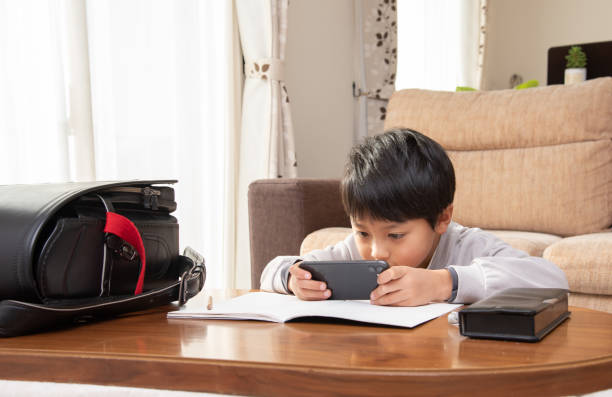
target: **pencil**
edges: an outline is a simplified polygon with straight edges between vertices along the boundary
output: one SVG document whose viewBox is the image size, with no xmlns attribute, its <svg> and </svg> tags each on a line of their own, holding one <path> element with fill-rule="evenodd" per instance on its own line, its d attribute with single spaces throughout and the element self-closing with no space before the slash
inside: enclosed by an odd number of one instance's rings
<svg viewBox="0 0 612 397">
<path fill-rule="evenodd" d="M 208 300 L 207 309 L 208 310 L 212 310 L 213 306 L 213 300 L 212 296 L 209 296 Z"/>
</svg>

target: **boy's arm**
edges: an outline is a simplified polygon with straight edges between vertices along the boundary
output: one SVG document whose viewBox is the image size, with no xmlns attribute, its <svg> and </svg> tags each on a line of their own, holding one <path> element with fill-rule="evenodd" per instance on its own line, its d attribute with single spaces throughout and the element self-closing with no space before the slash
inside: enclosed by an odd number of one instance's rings
<svg viewBox="0 0 612 397">
<path fill-rule="evenodd" d="M 304 260 L 318 261 L 331 260 L 356 260 L 361 259 L 358 252 L 354 239 L 354 235 L 352 234 L 342 241 L 334 245 L 321 250 L 316 250 L 309 253 L 303 257 L 297 256 L 280 256 L 275 258 L 267 264 L 263 271 L 260 279 L 261 289 L 267 291 L 287 294 L 291 293 L 288 288 L 289 268 L 297 262 Z"/>
<path fill-rule="evenodd" d="M 462 248 L 456 251 L 456 255 L 449 259 L 449 263 L 458 264 L 451 267 L 456 271 L 458 280 L 457 293 L 454 303 L 472 303 L 508 288 L 569 288 L 566 277 L 562 270 L 552 263 L 540 257 L 529 256 L 526 252 L 515 249 L 489 233 L 481 232 L 476 235 L 466 238 Z"/>
<path fill-rule="evenodd" d="M 507 257 L 483 257 L 474 259 L 469 266 L 453 266 L 458 278 L 457 295 L 454 302 L 467 303 L 472 303 L 508 288 L 558 288 L 569 289 L 566 277 L 562 270 L 552 263 L 542 258 L 528 256 L 523 258 Z"/>
</svg>

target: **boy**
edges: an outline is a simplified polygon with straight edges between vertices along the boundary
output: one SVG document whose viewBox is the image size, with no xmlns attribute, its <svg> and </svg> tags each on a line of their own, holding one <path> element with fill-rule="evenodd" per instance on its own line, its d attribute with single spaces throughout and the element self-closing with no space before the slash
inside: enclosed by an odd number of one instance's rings
<svg viewBox="0 0 612 397">
<path fill-rule="evenodd" d="M 351 151 L 341 187 L 343 204 L 350 217 L 353 233 L 343 241 L 333 246 L 311 252 L 303 257 L 281 256 L 268 263 L 261 275 L 261 289 L 283 293 L 292 293 L 302 300 L 325 300 L 332 294 L 324 282 L 311 280 L 311 274 L 298 266 L 301 260 L 386 260 L 391 267 L 377 276 L 379 285 L 370 295 L 372 305 L 413 306 L 435 302 L 472 303 L 507 288 L 516 287 L 568 288 L 566 277 L 557 266 L 540 257 L 530 257 L 527 253 L 513 248 L 491 234 L 476 228 L 466 228 L 452 221 L 455 178 L 453 166 L 445 151 L 438 143 L 415 131 L 405 129 L 391 131 L 367 139 Z"/>
</svg>

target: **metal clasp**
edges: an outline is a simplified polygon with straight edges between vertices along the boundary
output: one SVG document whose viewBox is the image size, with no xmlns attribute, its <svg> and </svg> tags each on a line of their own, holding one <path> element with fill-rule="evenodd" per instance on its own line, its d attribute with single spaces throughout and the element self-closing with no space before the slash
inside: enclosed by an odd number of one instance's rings
<svg viewBox="0 0 612 397">
<path fill-rule="evenodd" d="M 159 197 L 162 193 L 158 190 L 152 189 L 151 187 L 147 186 L 142 191 L 142 192 L 144 196 L 143 201 L 144 199 L 144 207 L 148 209 L 156 210 L 158 209 Z"/>
<path fill-rule="evenodd" d="M 107 234 L 105 241 L 107 247 L 111 249 L 115 254 L 126 260 L 131 261 L 135 260 L 139 253 L 128 243 L 113 234 Z"/>
<path fill-rule="evenodd" d="M 180 280 L 178 301 L 181 306 L 192 296 L 189 296 L 190 289 L 188 288 L 187 284 L 197 279 L 197 289 L 198 293 L 202 289 L 205 282 L 206 270 L 204 257 L 190 247 L 186 247 L 183 255 L 192 260 L 193 266 L 182 274 Z"/>
</svg>

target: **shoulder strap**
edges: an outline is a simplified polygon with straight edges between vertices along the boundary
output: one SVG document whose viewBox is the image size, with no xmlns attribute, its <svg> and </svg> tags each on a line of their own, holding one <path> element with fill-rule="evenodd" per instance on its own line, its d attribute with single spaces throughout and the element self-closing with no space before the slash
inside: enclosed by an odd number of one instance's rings
<svg viewBox="0 0 612 397">
<path fill-rule="evenodd" d="M 45 304 L 41 304 L 12 300 L 5 300 L 0 302 L 0 336 L 6 337 L 44 331 L 54 328 L 82 322 L 105 318 L 124 313 L 143 310 L 177 301 L 181 305 L 194 296 L 203 288 L 206 272 L 203 263 L 194 262 L 191 258 L 182 255 L 178 257 L 181 262 L 181 277 L 176 282 L 161 288 L 144 292 L 138 295 L 107 297 L 82 300 L 65 300 Z"/>
</svg>

